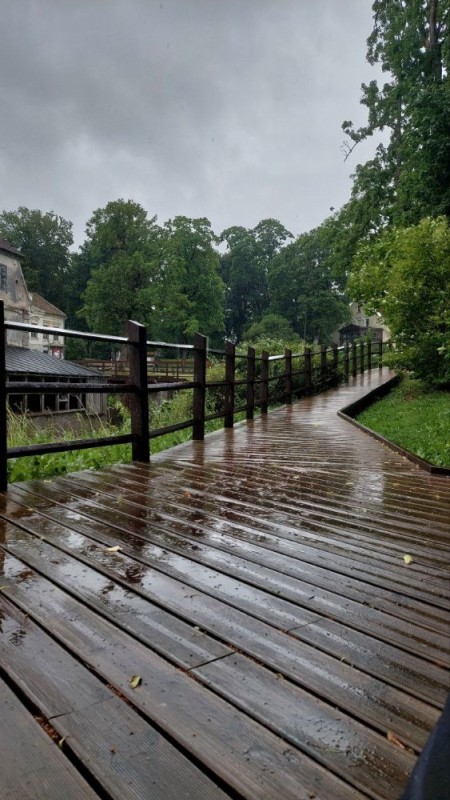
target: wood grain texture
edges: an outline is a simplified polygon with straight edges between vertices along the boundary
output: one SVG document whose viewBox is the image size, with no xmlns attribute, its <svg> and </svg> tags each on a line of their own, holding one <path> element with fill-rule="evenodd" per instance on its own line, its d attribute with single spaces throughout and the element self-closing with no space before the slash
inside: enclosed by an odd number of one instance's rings
<svg viewBox="0 0 450 800">
<path fill-rule="evenodd" d="M 150 784 L 155 797 L 220 797 L 340 800 L 363 797 L 384 800 L 400 795 L 417 755 L 438 718 L 450 684 L 449 479 L 425 473 L 338 418 L 337 410 L 385 382 L 392 375 L 385 369 L 353 378 L 349 384 L 157 455 L 150 464 L 133 464 L 12 486 L 0 500 L 0 611 L 3 637 L 0 641 L 0 668 L 19 694 L 49 715 L 59 735 L 67 737 L 67 754 L 75 756 L 109 796 L 132 800 L 146 796 Z M 135 690 L 129 685 L 132 674 L 143 679 Z"/>
</svg>

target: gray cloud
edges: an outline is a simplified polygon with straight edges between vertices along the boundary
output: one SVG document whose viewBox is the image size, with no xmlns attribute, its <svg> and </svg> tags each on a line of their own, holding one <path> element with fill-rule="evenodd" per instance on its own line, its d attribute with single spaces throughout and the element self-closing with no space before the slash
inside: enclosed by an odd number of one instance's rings
<svg viewBox="0 0 450 800">
<path fill-rule="evenodd" d="M 0 137 L 0 208 L 9 210 L 21 205 L 55 211 L 74 222 L 77 243 L 81 243 L 85 224 L 94 209 L 117 197 L 132 197 L 163 221 L 178 214 L 209 217 L 216 232 L 232 224 L 251 226 L 272 215 L 297 234 L 320 223 L 332 206 L 338 207 L 349 198 L 349 174 L 355 167 L 357 158 L 344 164 L 340 147 L 343 137 L 340 127 L 343 118 L 364 122 L 364 111 L 359 105 L 360 83 L 374 76 L 365 61 L 365 40 L 371 29 L 371 2 L 365 0 L 43 0 L 0 0 L 4 34 L 0 56 L 0 98 L 3 122 Z M 373 144 L 356 153 L 363 162 L 373 151 Z"/>
</svg>

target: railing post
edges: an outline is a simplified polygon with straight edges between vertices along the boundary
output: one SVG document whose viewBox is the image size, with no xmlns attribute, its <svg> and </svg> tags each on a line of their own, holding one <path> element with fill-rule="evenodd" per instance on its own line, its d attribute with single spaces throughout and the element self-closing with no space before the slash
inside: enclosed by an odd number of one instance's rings
<svg viewBox="0 0 450 800">
<path fill-rule="evenodd" d="M 284 356 L 285 364 L 285 401 L 287 405 L 292 405 L 292 350 L 287 348 L 286 347 Z"/>
<path fill-rule="evenodd" d="M 261 365 L 261 393 L 260 397 L 261 403 L 261 413 L 266 415 L 268 411 L 269 389 L 269 354 L 267 351 L 263 351 L 261 357 L 262 362 Z"/>
<path fill-rule="evenodd" d="M 321 385 L 326 384 L 327 374 L 327 349 L 326 345 L 321 345 L 320 373 Z"/>
<path fill-rule="evenodd" d="M 357 372 L 357 348 L 356 343 L 357 342 L 353 341 L 351 346 L 352 350 L 352 376 L 356 378 Z"/>
<path fill-rule="evenodd" d="M 127 328 L 130 382 L 136 386 L 136 392 L 130 395 L 131 431 L 135 438 L 132 443 L 132 459 L 140 462 L 149 463 L 150 457 L 149 426 L 149 410 L 148 393 L 146 327 L 134 321 L 128 321 Z"/>
<path fill-rule="evenodd" d="M 304 364 L 305 386 L 305 391 L 307 392 L 311 391 L 312 385 L 312 374 L 311 353 L 311 349 L 308 347 L 304 347 Z"/>
<path fill-rule="evenodd" d="M 332 362 L 333 378 L 335 383 L 338 384 L 339 382 L 339 354 L 338 347 L 335 342 L 332 347 Z"/>
<path fill-rule="evenodd" d="M 255 349 L 251 347 L 248 347 L 247 362 L 247 381 L 246 404 L 246 419 L 251 421 L 254 417 L 255 397 L 255 382 L 256 366 Z"/>
<path fill-rule="evenodd" d="M 361 374 L 364 373 L 365 363 L 365 347 L 363 339 L 360 343 L 360 370 Z"/>
<path fill-rule="evenodd" d="M 371 340 L 368 340 L 367 345 L 367 369 L 370 371 L 372 368 L 372 344 Z"/>
<path fill-rule="evenodd" d="M 226 380 L 225 397 L 224 424 L 224 428 L 232 428 L 234 423 L 235 388 L 235 345 L 228 340 L 225 345 L 225 350 L 226 354 L 225 359 L 225 382 Z"/>
<path fill-rule="evenodd" d="M 4 312 L 4 303 L 0 300 L 0 491 L 3 492 L 7 490 L 7 410 L 6 387 L 6 358 L 5 354 L 6 334 Z"/>
<path fill-rule="evenodd" d="M 378 352 L 378 365 L 380 369 L 382 368 L 383 360 L 383 344 L 381 340 L 380 340 L 378 344 L 379 349 Z"/>
<path fill-rule="evenodd" d="M 206 362 L 207 340 L 205 336 L 197 333 L 194 338 L 194 382 L 197 384 L 193 391 L 193 440 L 204 440 L 205 420 L 206 384 Z"/>
</svg>

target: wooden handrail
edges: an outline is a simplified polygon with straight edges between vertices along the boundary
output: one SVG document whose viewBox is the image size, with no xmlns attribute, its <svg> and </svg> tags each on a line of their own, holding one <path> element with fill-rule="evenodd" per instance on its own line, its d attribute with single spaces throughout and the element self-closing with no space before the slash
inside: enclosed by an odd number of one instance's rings
<svg viewBox="0 0 450 800">
<path fill-rule="evenodd" d="M 227 342 L 224 350 L 208 351 L 206 336 L 196 334 L 193 345 L 147 342 L 145 326 L 131 320 L 127 324 L 127 337 L 112 337 L 77 331 L 58 330 L 59 334 L 126 345 L 128 355 L 126 362 L 129 372 L 125 379 L 127 383 L 109 383 L 105 374 L 99 383 L 90 378 L 84 383 L 80 380 L 66 383 L 62 380 L 8 382 L 6 371 L 5 335 L 0 336 L 0 492 L 7 489 L 7 458 L 105 446 L 120 443 L 131 443 L 133 460 L 147 462 L 150 458 L 150 439 L 191 426 L 193 439 L 200 440 L 205 436 L 205 421 L 222 418 L 226 428 L 233 428 L 235 414 L 244 410 L 247 420 L 253 420 L 256 407 L 266 415 L 270 404 L 281 399 L 289 405 L 295 396 L 321 390 L 337 383 L 339 379 L 348 380 L 351 374 L 356 377 L 358 370 L 371 369 L 373 365 L 382 366 L 383 346 L 380 342 L 376 351 L 371 342 L 346 344 L 342 347 L 333 346 L 332 351 L 323 346 L 313 352 L 310 347 L 305 347 L 304 352 L 294 354 L 287 348 L 283 355 L 271 356 L 265 351 L 257 358 L 254 348 L 248 347 L 247 354 L 237 353 L 233 343 Z M 126 394 L 131 416 L 131 433 L 126 435 L 7 448 L 7 394 L 59 393 L 68 391 L 74 393 Z M 193 390 L 192 419 L 150 431 L 149 420 L 149 394 L 162 391 Z M 153 366 L 149 358 L 148 347 L 156 345 L 174 349 L 178 347 L 190 352 L 190 359 L 171 359 L 176 375 L 176 382 L 148 383 Z M 225 359 L 225 380 L 207 382 L 208 354 L 212 352 Z M 222 410 L 207 413 L 206 396 L 208 388 L 224 392 L 224 405 Z M 0 330 L 41 330 L 36 326 L 4 320 L 4 304 L 0 301 Z M 179 363 L 193 365 L 193 380 L 180 380 Z M 255 399 L 255 387 L 259 387 L 259 400 Z M 247 387 L 243 399 L 241 387 Z"/>
</svg>

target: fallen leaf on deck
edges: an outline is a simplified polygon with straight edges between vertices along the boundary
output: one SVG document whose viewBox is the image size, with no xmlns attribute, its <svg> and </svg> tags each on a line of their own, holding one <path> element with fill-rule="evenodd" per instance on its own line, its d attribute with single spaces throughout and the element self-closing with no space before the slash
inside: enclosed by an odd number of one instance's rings
<svg viewBox="0 0 450 800">
<path fill-rule="evenodd" d="M 129 686 L 133 689 L 137 688 L 142 682 L 142 681 L 141 677 L 137 675 L 133 675 L 130 680 L 129 682 Z"/>
<path fill-rule="evenodd" d="M 411 564 L 413 561 L 412 555 L 406 554 L 403 557 L 404 561 L 407 565 Z"/>
<path fill-rule="evenodd" d="M 121 550 L 121 547 L 117 545 L 115 546 L 114 546 L 106 548 L 106 552 L 117 552 Z"/>
<path fill-rule="evenodd" d="M 67 737 L 65 736 L 58 741 L 58 745 L 61 749 Z"/>
<path fill-rule="evenodd" d="M 406 746 L 402 743 L 395 733 L 388 731 L 387 733 L 387 737 L 388 741 L 394 744 L 400 748 L 401 749 L 406 750 Z"/>
<path fill-rule="evenodd" d="M 183 496 L 187 498 L 190 498 L 191 497 L 191 493 L 187 490 L 186 489 L 183 493 Z"/>
</svg>

